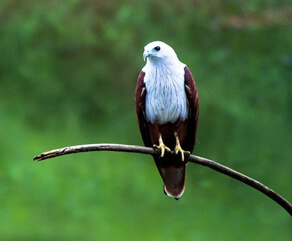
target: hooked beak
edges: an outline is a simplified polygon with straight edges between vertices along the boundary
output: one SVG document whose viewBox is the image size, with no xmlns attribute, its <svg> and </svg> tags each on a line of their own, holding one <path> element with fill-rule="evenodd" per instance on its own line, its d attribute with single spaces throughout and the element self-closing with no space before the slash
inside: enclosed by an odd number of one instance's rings
<svg viewBox="0 0 292 241">
<path fill-rule="evenodd" d="M 145 61 L 147 57 L 151 56 L 150 52 L 145 50 L 143 53 L 143 57 L 144 61 Z"/>
</svg>

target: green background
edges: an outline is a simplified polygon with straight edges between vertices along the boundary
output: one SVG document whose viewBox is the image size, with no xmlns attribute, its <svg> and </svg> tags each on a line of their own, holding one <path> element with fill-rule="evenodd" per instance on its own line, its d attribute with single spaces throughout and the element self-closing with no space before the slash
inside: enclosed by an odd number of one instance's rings
<svg viewBox="0 0 292 241">
<path fill-rule="evenodd" d="M 0 240 L 63 240 L 225 240 L 273 240 L 290 241 L 292 236 L 292 219 L 282 208 L 260 193 L 245 185 L 202 166 L 188 164 L 186 192 L 179 202 L 167 197 L 162 193 L 162 182 L 151 157 L 137 154 L 104 152 L 71 155 L 38 163 L 32 161 L 33 156 L 48 150 L 76 144 L 105 143 L 142 144 L 134 110 L 133 96 L 137 77 L 144 64 L 142 57 L 143 47 L 149 42 L 155 40 L 165 41 L 175 49 L 180 59 L 189 66 L 196 80 L 200 99 L 200 115 L 198 138 L 195 154 L 212 159 L 259 180 L 282 195 L 288 200 L 292 201 L 292 148 L 292 19 L 292 5 L 290 1 L 270 1 L 193 0 L 186 1 L 168 0 L 124 1 L 106 0 L 66 0 L 60 1 L 30 0 L 1 0 L 0 5 L 0 122 Z"/>
</svg>

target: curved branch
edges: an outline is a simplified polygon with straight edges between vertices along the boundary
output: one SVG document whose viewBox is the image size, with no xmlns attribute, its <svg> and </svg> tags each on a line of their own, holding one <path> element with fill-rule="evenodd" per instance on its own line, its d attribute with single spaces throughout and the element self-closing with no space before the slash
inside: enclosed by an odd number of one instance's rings
<svg viewBox="0 0 292 241">
<path fill-rule="evenodd" d="M 190 155 L 188 158 L 189 162 L 196 163 L 201 165 L 206 166 L 212 169 L 246 184 L 261 192 L 273 200 L 281 206 L 292 216 L 292 205 L 285 199 L 277 193 L 271 189 L 259 182 L 249 177 L 234 170 L 216 162 L 205 158 L 193 155 Z M 111 144 L 91 144 L 89 145 L 78 145 L 74 146 L 66 147 L 45 152 L 39 155 L 34 157 L 34 161 L 41 161 L 46 159 L 69 154 L 82 152 L 97 151 L 109 151 L 126 152 L 130 152 L 146 154 L 153 155 L 159 155 L 160 151 L 152 148 L 133 145 Z"/>
</svg>

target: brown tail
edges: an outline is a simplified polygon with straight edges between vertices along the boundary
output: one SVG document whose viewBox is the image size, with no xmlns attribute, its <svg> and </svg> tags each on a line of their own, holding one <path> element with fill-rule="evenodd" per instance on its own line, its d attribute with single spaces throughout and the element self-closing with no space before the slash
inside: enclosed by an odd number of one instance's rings
<svg viewBox="0 0 292 241">
<path fill-rule="evenodd" d="M 185 187 L 185 172 L 186 162 L 181 161 L 180 156 L 171 156 L 166 154 L 163 158 L 156 158 L 155 156 L 155 162 L 159 171 L 160 174 L 164 182 L 164 193 L 169 196 L 174 198 L 177 200 L 183 195 Z"/>
</svg>

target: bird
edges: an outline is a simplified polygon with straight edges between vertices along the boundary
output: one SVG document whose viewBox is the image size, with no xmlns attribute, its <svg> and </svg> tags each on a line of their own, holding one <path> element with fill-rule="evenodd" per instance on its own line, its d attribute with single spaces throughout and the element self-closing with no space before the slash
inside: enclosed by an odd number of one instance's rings
<svg viewBox="0 0 292 241">
<path fill-rule="evenodd" d="M 140 131 L 145 146 L 160 150 L 160 154 L 153 157 L 161 177 L 164 183 L 163 190 L 166 195 L 177 200 L 184 194 L 185 186 L 186 166 L 188 162 L 188 156 L 192 153 L 195 146 L 199 112 L 199 102 L 198 93 L 195 81 L 188 67 L 178 59 L 177 55 L 173 48 L 167 44 L 161 41 L 156 41 L 148 43 L 144 48 L 143 57 L 146 62 L 138 77 L 135 90 L 135 107 Z"/>
</svg>

